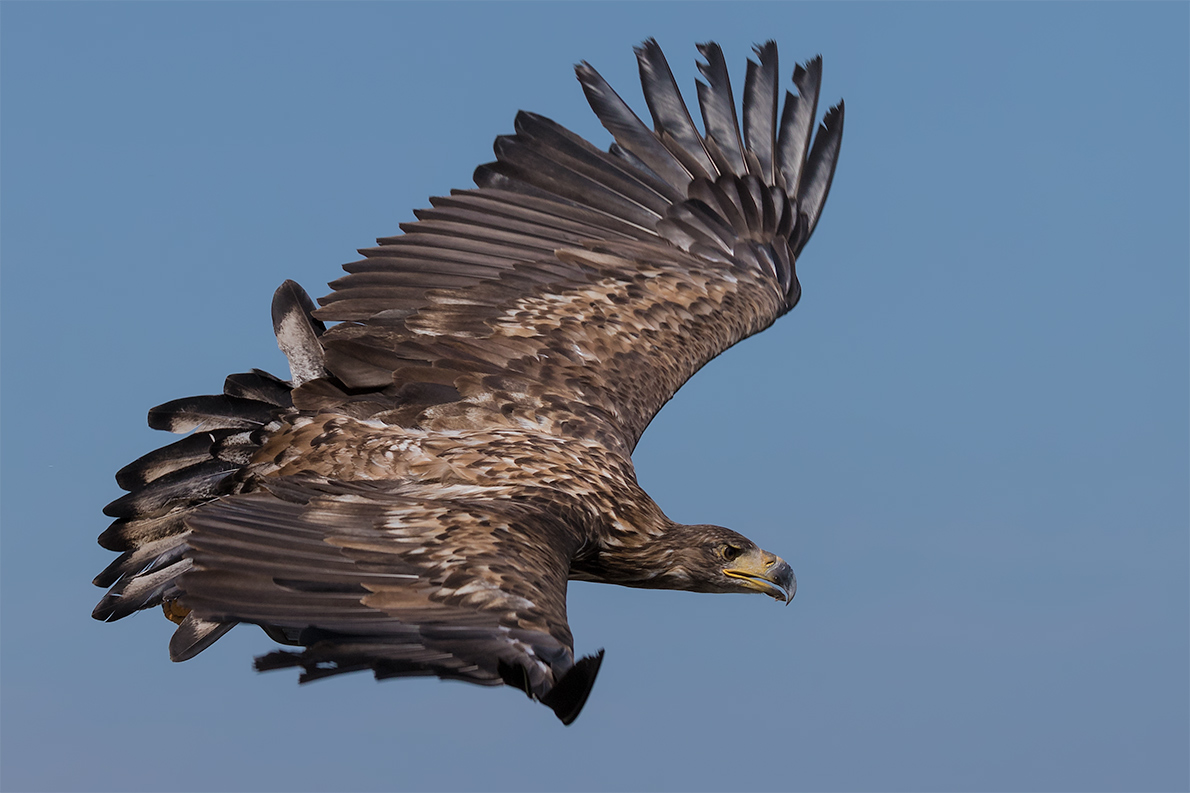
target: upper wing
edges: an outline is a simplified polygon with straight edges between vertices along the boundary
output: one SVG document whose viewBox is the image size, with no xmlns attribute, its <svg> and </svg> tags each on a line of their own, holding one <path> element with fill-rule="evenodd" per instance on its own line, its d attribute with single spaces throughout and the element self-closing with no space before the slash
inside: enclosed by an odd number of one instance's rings
<svg viewBox="0 0 1190 793">
<path fill-rule="evenodd" d="M 497 160 L 476 170 L 478 188 L 438 198 L 396 237 L 384 238 L 336 282 L 314 317 L 340 323 L 319 336 L 327 375 L 302 385 L 293 396 L 299 409 L 327 407 L 409 426 L 443 429 L 525 423 L 559 434 L 597 438 L 611 447 L 630 452 L 657 410 L 708 360 L 791 309 L 801 295 L 793 265 L 819 218 L 835 168 L 843 126 L 843 103 L 830 110 L 810 147 L 821 74 L 820 58 L 797 68 L 778 123 L 777 50 L 772 42 L 756 49 L 760 63 L 750 61 L 744 91 L 742 135 L 722 53 L 714 43 L 699 46 L 706 83 L 697 85 L 705 134 L 695 128 L 658 45 L 650 40 L 637 49 L 644 92 L 655 126 L 650 131 L 588 64 L 575 67 L 591 106 L 616 141 L 606 153 L 546 118 L 523 112 L 516 117 L 516 134 L 496 140 Z"/>
<path fill-rule="evenodd" d="M 276 640 L 306 647 L 302 652 L 274 652 L 257 660 L 258 669 L 303 666 L 302 681 L 370 667 L 377 677 L 433 675 L 490 685 L 511 684 L 548 704 L 567 722 L 577 715 L 597 672 L 598 659 L 575 663 L 565 607 L 566 580 L 578 536 L 547 498 L 522 489 L 496 494 L 468 486 L 427 488 L 392 481 L 345 483 L 305 476 L 262 479 L 267 491 L 228 497 L 200 508 L 186 518 L 191 568 L 177 579 L 178 603 L 190 611 L 171 642 L 171 654 L 178 660 L 204 648 L 212 626 L 248 622 L 262 625 Z"/>
</svg>

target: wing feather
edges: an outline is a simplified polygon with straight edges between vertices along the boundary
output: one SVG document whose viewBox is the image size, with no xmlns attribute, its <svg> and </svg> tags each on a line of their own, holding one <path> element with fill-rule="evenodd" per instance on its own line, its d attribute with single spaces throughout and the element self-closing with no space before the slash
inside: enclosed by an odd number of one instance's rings
<svg viewBox="0 0 1190 793">
<path fill-rule="evenodd" d="M 702 136 L 698 133 L 663 53 L 655 39 L 648 39 L 636 49 L 642 85 L 648 107 L 653 118 L 655 131 L 664 143 L 668 137 L 675 145 L 666 147 L 685 163 L 692 175 L 710 179 L 718 178 L 719 172 L 705 146 Z"/>
<path fill-rule="evenodd" d="M 492 685 L 510 682 L 542 700 L 574 667 L 573 642 L 564 612 L 568 561 L 580 542 L 575 529 L 558 523 L 531 494 L 520 493 L 517 499 L 439 500 L 398 482 L 375 482 L 366 487 L 330 481 L 312 483 L 300 477 L 273 481 L 270 490 L 227 498 L 208 505 L 188 517 L 191 568 L 175 581 L 180 600 L 191 612 L 174 639 L 178 654 L 192 655 L 218 627 L 243 621 L 265 625 L 307 648 L 300 653 L 275 653 L 257 660 L 259 668 L 304 667 L 303 680 L 368 668 L 380 677 L 430 674 Z"/>
<path fill-rule="evenodd" d="M 713 42 L 698 45 L 698 51 L 707 61 L 697 66 L 708 83 L 697 82 L 698 95 L 707 138 L 721 154 L 728 172 L 741 176 L 748 172 L 744 157 L 744 146 L 740 136 L 740 130 L 728 72 L 721 48 Z"/>
<path fill-rule="evenodd" d="M 822 73 L 822 57 L 818 56 L 805 64 L 796 66 L 792 79 L 798 91 L 797 95 L 787 91 L 780 127 L 778 143 L 778 156 L 779 168 L 783 176 L 785 188 L 791 195 L 797 195 L 806 156 L 809 149 L 818 102 Z"/>
<path fill-rule="evenodd" d="M 589 64 L 582 62 L 574 68 L 591 107 L 605 128 L 611 133 L 617 144 L 643 162 L 653 173 L 674 186 L 686 185 L 692 179 L 692 175 L 686 168 L 642 122 L 630 108 Z"/>
<path fill-rule="evenodd" d="M 775 156 L 778 103 L 777 87 L 778 71 L 777 47 L 775 41 L 768 41 L 762 46 L 755 46 L 754 51 L 759 59 L 759 63 L 749 59 L 746 72 L 743 130 L 747 148 L 757 159 L 760 171 L 759 175 L 765 185 L 775 185 Z"/>
<path fill-rule="evenodd" d="M 816 226 L 819 219 L 833 180 L 842 139 L 844 116 L 844 102 L 840 102 L 828 111 L 820 127 L 809 156 L 798 194 L 798 204 L 808 219 L 805 237 L 796 248 L 795 253 L 799 253 Z"/>
<path fill-rule="evenodd" d="M 616 141 L 608 154 L 540 114 L 518 113 L 514 134 L 496 139 L 496 161 L 476 170 L 477 189 L 437 199 L 396 237 L 383 238 L 337 282 L 314 317 L 342 323 L 319 337 L 335 387 L 298 388 L 296 403 L 334 405 L 336 392 L 363 409 L 358 393 L 369 391 L 385 420 L 441 430 L 528 421 L 538 428 L 595 438 L 629 452 L 655 413 L 698 368 L 745 336 L 762 329 L 794 305 L 800 293 L 793 261 L 819 216 L 837 157 L 841 126 L 830 117 L 812 150 L 808 148 L 821 73 L 820 59 L 794 71 L 798 91 L 777 126 L 777 50 L 772 41 L 757 48 L 745 83 L 742 133 L 723 56 L 716 44 L 701 45 L 699 100 L 707 133 L 698 134 L 656 41 L 647 41 L 637 51 L 643 89 L 656 129 L 650 131 L 593 68 L 581 63 L 575 70 L 594 112 Z M 468 376 L 498 371 L 535 381 L 543 392 L 509 400 Z M 395 393 L 418 383 L 457 389 L 458 400 L 413 411 Z M 448 352 L 428 339 L 451 340 Z"/>
</svg>

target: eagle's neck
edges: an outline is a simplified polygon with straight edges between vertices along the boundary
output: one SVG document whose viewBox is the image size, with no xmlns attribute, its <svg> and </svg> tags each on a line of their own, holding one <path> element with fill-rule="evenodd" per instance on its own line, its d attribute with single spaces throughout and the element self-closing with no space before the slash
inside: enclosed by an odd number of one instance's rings
<svg viewBox="0 0 1190 793">
<path fill-rule="evenodd" d="M 622 512 L 609 518 L 603 531 L 583 545 L 572 559 L 570 579 L 646 588 L 684 589 L 691 578 L 681 563 L 682 526 L 669 519 L 650 501 L 626 515 Z"/>
</svg>

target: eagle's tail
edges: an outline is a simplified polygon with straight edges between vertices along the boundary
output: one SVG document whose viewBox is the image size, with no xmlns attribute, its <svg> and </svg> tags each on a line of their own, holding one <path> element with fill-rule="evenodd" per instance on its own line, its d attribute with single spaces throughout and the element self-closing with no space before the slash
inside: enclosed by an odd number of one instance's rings
<svg viewBox="0 0 1190 793">
<path fill-rule="evenodd" d="M 309 316 L 315 305 L 298 284 L 287 280 L 274 295 L 272 314 L 279 344 L 289 359 L 293 381 L 285 381 L 261 370 L 227 376 L 222 394 L 177 399 L 149 410 L 148 423 L 153 428 L 192 435 L 145 455 L 116 473 L 117 485 L 130 492 L 106 506 L 103 512 L 116 520 L 98 538 L 99 545 L 122 554 L 94 579 L 94 585 L 110 588 L 91 614 L 96 619 L 109 622 L 146 608 L 162 606 L 167 617 L 180 624 L 170 644 L 171 658 L 177 662 L 195 656 L 233 627 L 234 623 L 215 623 L 197 619 L 177 599 L 176 579 L 189 569 L 186 517 L 196 508 L 219 497 L 237 492 L 242 486 L 240 474 L 267 437 L 293 409 L 292 391 L 297 385 L 322 375 L 320 336 L 325 326 Z"/>
</svg>

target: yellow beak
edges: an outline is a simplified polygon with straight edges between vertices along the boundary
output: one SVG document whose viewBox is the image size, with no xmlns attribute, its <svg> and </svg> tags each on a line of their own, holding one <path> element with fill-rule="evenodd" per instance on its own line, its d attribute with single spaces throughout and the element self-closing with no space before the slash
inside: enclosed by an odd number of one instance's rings
<svg viewBox="0 0 1190 793">
<path fill-rule="evenodd" d="M 788 604 L 793 598 L 796 592 L 796 578 L 790 566 L 785 561 L 773 554 L 758 549 L 739 557 L 723 570 L 723 574 L 740 580 L 743 588 L 769 595 Z"/>
</svg>

